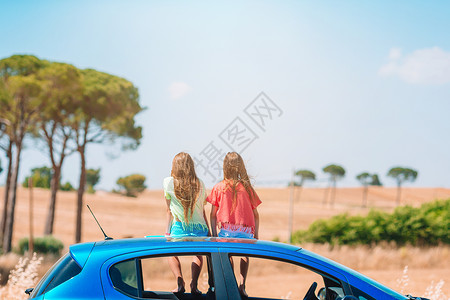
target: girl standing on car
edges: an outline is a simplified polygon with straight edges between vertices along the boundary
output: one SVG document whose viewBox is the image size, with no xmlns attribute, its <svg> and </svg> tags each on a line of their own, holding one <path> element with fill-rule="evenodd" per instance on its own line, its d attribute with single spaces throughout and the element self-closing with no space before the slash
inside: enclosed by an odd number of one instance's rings
<svg viewBox="0 0 450 300">
<path fill-rule="evenodd" d="M 224 159 L 223 166 L 224 179 L 213 187 L 210 195 L 207 200 L 212 206 L 210 217 L 212 236 L 239 238 L 254 238 L 258 239 L 259 231 L 259 215 L 257 209 L 261 202 L 250 182 L 242 157 L 237 152 L 228 152 Z M 247 296 L 245 290 L 245 286 L 249 263 L 248 257 L 243 257 L 240 263 L 240 282 L 239 289 L 242 295 Z M 221 231 L 217 235 L 217 228 Z"/>
<path fill-rule="evenodd" d="M 191 236 L 200 236 L 206 237 L 209 233 L 204 207 L 206 203 L 206 191 L 203 183 L 197 176 L 195 172 L 194 163 L 190 155 L 184 152 L 180 152 L 174 157 L 172 165 L 171 176 L 164 179 L 163 183 L 164 191 L 167 207 L 167 225 L 166 236 L 174 237 Z M 177 280 L 177 288 L 172 292 L 177 293 L 183 293 L 185 290 L 185 283 L 182 275 L 180 262 L 177 256 L 169 257 L 169 264 L 173 273 Z M 203 256 L 195 256 L 191 265 L 192 275 L 192 280 L 190 286 L 192 294 L 201 294 L 197 287 L 199 275 L 203 264 Z"/>
</svg>

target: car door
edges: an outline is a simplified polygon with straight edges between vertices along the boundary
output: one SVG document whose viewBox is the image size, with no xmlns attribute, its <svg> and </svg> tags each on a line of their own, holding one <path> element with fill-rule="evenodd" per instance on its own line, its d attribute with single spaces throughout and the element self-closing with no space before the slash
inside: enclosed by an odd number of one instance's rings
<svg viewBox="0 0 450 300">
<path fill-rule="evenodd" d="M 221 261 L 217 248 L 213 248 L 189 249 L 177 248 L 173 248 L 155 249 L 143 251 L 139 251 L 116 256 L 109 259 L 102 265 L 100 272 L 101 279 L 105 300 L 116 299 L 182 299 L 190 296 L 187 290 L 184 295 L 176 295 L 169 290 L 163 290 L 159 287 L 155 287 L 152 282 L 149 289 L 147 282 L 150 276 L 161 278 L 168 279 L 174 288 L 176 282 L 173 276 L 169 279 L 167 273 L 167 258 L 175 256 L 188 259 L 190 257 L 200 255 L 205 257 L 205 262 L 202 269 L 205 273 L 202 279 L 209 288 L 203 290 L 202 299 L 215 299 L 220 300 L 229 299 L 223 276 Z M 186 281 L 186 287 L 188 290 L 189 281 Z M 191 275 L 186 272 L 184 276 Z M 160 283 L 155 281 L 155 286 Z"/>
<path fill-rule="evenodd" d="M 314 292 L 316 296 L 320 287 L 331 289 L 330 293 L 335 293 L 341 297 L 351 294 L 346 277 L 338 271 L 321 264 L 316 261 L 308 260 L 294 252 L 292 254 L 267 250 L 234 248 L 230 248 L 219 251 L 222 264 L 225 282 L 227 288 L 229 299 L 244 299 L 239 292 L 238 286 L 241 282 L 239 271 L 239 265 L 238 261 L 240 258 L 249 257 L 249 266 L 246 282 L 246 291 L 249 297 L 246 299 L 303 299 L 314 282 L 319 285 Z M 234 268 L 231 262 L 234 261 Z"/>
</svg>

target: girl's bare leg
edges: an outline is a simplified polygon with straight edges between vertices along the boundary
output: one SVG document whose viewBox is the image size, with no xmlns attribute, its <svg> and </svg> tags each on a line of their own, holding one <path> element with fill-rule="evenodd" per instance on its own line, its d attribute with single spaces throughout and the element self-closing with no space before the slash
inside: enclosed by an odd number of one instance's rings
<svg viewBox="0 0 450 300">
<path fill-rule="evenodd" d="M 190 283 L 191 293 L 200 293 L 200 291 L 198 289 L 198 279 L 202 268 L 203 262 L 203 257 L 201 256 L 195 256 L 193 259 L 191 266 L 192 278 L 191 285 Z"/>
<path fill-rule="evenodd" d="M 245 290 L 246 282 L 247 275 L 249 266 L 249 257 L 242 257 L 240 261 L 240 278 L 241 282 L 239 286 L 239 290 L 241 294 L 242 295 L 246 297 L 248 297 L 248 296 Z"/>
<path fill-rule="evenodd" d="M 231 265 L 233 271 L 234 273 L 234 264 L 233 257 L 230 256 L 230 259 L 229 257 Z"/>
<path fill-rule="evenodd" d="M 173 274 L 176 278 L 177 282 L 177 288 L 171 291 L 174 293 L 184 293 L 185 289 L 185 284 L 183 278 L 181 269 L 181 265 L 178 257 L 174 256 L 168 258 L 168 262 Z"/>
</svg>

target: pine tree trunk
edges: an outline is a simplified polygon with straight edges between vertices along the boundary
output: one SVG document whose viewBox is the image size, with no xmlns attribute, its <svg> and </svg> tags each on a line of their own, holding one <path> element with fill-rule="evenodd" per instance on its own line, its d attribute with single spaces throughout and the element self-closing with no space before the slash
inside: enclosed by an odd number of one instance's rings
<svg viewBox="0 0 450 300">
<path fill-rule="evenodd" d="M 44 233 L 44 235 L 49 235 L 53 234 L 53 229 L 55 214 L 56 204 L 57 192 L 59 188 L 59 184 L 61 171 L 61 165 L 53 168 L 54 173 L 52 177 L 51 184 L 51 196 L 46 223 Z"/>
<path fill-rule="evenodd" d="M 363 200 L 362 207 L 367 207 L 367 199 L 368 191 L 368 187 L 367 185 L 363 187 Z"/>
<path fill-rule="evenodd" d="M 85 151 L 85 147 L 83 146 L 84 147 L 80 147 L 79 154 L 80 152 L 81 163 L 81 167 L 80 178 L 77 196 L 77 207 L 76 222 L 76 226 L 75 243 L 79 243 L 81 241 L 82 223 L 82 217 L 83 197 L 85 189 L 86 179 L 86 168 Z"/>
<path fill-rule="evenodd" d="M 335 180 L 334 178 L 333 183 L 331 198 L 331 207 L 334 207 L 335 198 L 336 196 L 336 178 Z"/>
<path fill-rule="evenodd" d="M 13 144 L 10 140 L 6 155 L 8 159 L 8 166 L 6 178 L 5 192 L 4 197 L 4 202 L 0 227 L 1 232 L 0 233 L 2 240 L 5 233 L 6 227 L 7 214 L 9 197 L 9 193 L 11 180 L 12 168 L 12 148 Z"/>
<path fill-rule="evenodd" d="M 303 189 L 303 186 L 301 185 L 298 190 L 298 192 L 296 196 L 296 201 L 299 202 L 300 200 Z"/>
<path fill-rule="evenodd" d="M 323 205 L 326 205 L 327 203 L 327 202 L 329 191 L 331 187 L 331 185 L 330 185 L 326 188 L 325 189 L 323 201 Z"/>
<path fill-rule="evenodd" d="M 16 198 L 18 177 L 19 169 L 20 158 L 22 147 L 21 142 L 18 142 L 16 149 L 16 156 L 14 162 L 14 167 L 12 171 L 10 190 L 9 195 L 7 216 L 5 228 L 5 233 L 3 237 L 3 252 L 7 253 L 11 251 L 11 244 L 12 240 L 13 230 L 15 211 Z"/>
<path fill-rule="evenodd" d="M 396 205 L 399 206 L 401 201 L 401 185 L 402 184 L 398 183 L 397 188 L 397 192 Z"/>
</svg>

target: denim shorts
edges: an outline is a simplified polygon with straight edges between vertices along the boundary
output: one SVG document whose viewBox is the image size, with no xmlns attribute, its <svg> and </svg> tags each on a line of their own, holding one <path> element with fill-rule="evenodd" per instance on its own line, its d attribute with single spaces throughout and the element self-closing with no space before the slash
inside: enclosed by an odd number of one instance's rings
<svg viewBox="0 0 450 300">
<path fill-rule="evenodd" d="M 240 231 L 235 231 L 227 229 L 222 228 L 219 233 L 218 236 L 218 237 L 231 238 L 240 238 L 253 239 L 254 237 L 255 236 L 251 233 Z"/>
<path fill-rule="evenodd" d="M 187 226 L 183 227 L 182 223 L 177 221 L 172 223 L 170 235 L 172 237 L 193 236 L 199 236 L 204 237 L 208 236 L 208 230 L 199 226 L 193 226 L 195 227 Z"/>
</svg>

